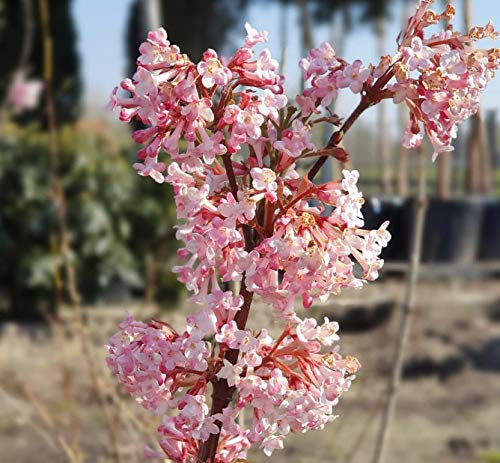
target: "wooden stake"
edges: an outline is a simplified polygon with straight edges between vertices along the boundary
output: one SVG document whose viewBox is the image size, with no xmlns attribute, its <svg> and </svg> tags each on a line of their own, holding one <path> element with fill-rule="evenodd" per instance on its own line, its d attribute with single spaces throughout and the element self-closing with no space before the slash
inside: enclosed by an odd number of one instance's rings
<svg viewBox="0 0 500 463">
<path fill-rule="evenodd" d="M 426 194 L 426 178 L 425 174 L 426 160 L 421 148 L 418 152 L 419 167 L 418 172 L 418 192 L 411 244 L 410 267 L 407 276 L 406 288 L 397 340 L 397 344 L 394 356 L 392 372 L 389 381 L 387 392 L 387 396 L 373 458 L 373 463 L 380 463 L 384 461 L 384 455 L 386 450 L 395 409 L 406 347 L 408 342 L 413 312 L 414 312 L 422 246 L 426 211 L 427 207 Z"/>
</svg>

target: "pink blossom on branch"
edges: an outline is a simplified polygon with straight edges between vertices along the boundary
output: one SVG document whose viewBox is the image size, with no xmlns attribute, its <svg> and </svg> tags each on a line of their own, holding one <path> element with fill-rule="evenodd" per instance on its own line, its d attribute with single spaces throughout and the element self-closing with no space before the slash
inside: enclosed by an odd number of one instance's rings
<svg viewBox="0 0 500 463">
<path fill-rule="evenodd" d="M 451 6 L 440 16 L 429 9 L 430 0 L 424 0 L 402 33 L 396 54 L 382 57 L 378 65 L 346 62 L 325 42 L 300 62 L 307 85 L 294 104 L 283 95 L 284 78 L 277 74 L 278 65 L 266 48 L 258 54 L 253 47 L 267 42 L 267 35 L 246 24 L 246 41 L 229 59 L 220 59 L 214 50 L 207 50 L 197 64 L 168 41 L 166 30 L 151 31 L 141 48 L 137 72 L 112 92 L 110 107 L 120 109 L 120 119 L 127 122 L 134 118 L 149 126 L 132 134 L 135 141 L 143 146 L 134 165 L 139 174 L 172 185 L 179 224 L 176 229 L 179 263 L 174 269 L 198 309 L 186 318 L 186 329 L 178 333 L 159 320 L 147 324 L 126 318 L 108 344 L 108 364 L 129 393 L 146 408 L 161 416 L 159 449 L 146 448 L 145 455 L 185 463 L 230 463 L 245 457 L 249 446 L 256 444 L 268 455 L 283 447 L 286 436 L 322 428 L 336 418 L 335 409 L 341 395 L 347 391 L 360 364 L 353 357 L 343 357 L 338 350 L 338 323 L 326 319 L 320 324 L 312 318 L 300 319 L 296 312 L 297 305 L 308 308 L 348 288 L 359 288 L 376 278 L 384 262 L 379 256 L 391 237 L 384 222 L 377 230 L 365 230 L 362 212 L 363 196 L 357 187 L 359 172 L 343 170 L 341 180 L 318 184 L 312 181 L 326 156 L 348 155 L 339 142 L 362 112 L 386 98 L 408 105 L 411 122 L 404 135 L 405 146 L 418 146 L 426 132 L 438 152 L 449 149 L 457 124 L 476 111 L 480 94 L 498 66 L 499 50 L 478 50 L 467 42 L 497 35 L 490 24 L 461 36 L 451 28 L 426 38 L 423 29 L 453 15 Z M 263 328 L 249 329 L 246 324 L 254 296 L 270 306 L 285 328 L 276 340 Z M 342 90 L 359 94 L 360 105 L 344 120 L 327 109 Z M 335 131 L 326 147 L 319 149 L 312 143 L 311 130 L 318 123 L 332 124 Z M 252 420 L 242 427 L 234 423 L 239 413 L 246 408 Z M 304 176 L 303 161 L 316 156 L 316 164 Z M 226 282 L 241 282 L 239 295 L 226 289 Z"/>
</svg>

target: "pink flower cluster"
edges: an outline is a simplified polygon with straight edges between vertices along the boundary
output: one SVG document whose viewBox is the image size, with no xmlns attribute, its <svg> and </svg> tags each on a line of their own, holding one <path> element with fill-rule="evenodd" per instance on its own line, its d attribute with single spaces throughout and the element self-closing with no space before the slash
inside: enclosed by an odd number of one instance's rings
<svg viewBox="0 0 500 463">
<path fill-rule="evenodd" d="M 189 330 L 179 336 L 169 325 L 156 321 L 147 324 L 136 321 L 130 316 L 120 324 L 120 329 L 109 341 L 107 363 L 130 394 L 146 408 L 161 416 L 162 420 L 158 430 L 161 436 L 159 443 L 162 452 L 147 448 L 145 452 L 147 457 L 168 458 L 176 462 L 194 461 L 198 451 L 199 443 L 205 441 L 211 433 L 218 433 L 218 427 L 214 424 L 216 417 L 209 417 L 209 408 L 206 402 L 206 392 L 209 379 L 219 362 L 211 355 L 212 346 L 203 337 L 215 334 L 215 318 L 201 310 L 189 323 Z M 224 446 L 225 458 L 219 461 L 234 461 L 249 445 L 248 440 L 238 427 L 230 442 L 225 441 Z"/>
<path fill-rule="evenodd" d="M 298 296 L 306 307 L 310 307 L 314 299 L 318 298 L 324 303 L 330 294 L 338 294 L 343 287 L 360 288 L 365 280 L 375 280 L 384 262 L 378 256 L 390 238 L 386 222 L 377 230 L 368 231 L 360 228 L 363 224 L 361 209 L 363 198 L 356 186 L 359 173 L 344 171 L 344 181 L 317 185 L 300 177 L 292 164 L 283 176 L 277 177 L 269 168 L 252 168 L 249 174 L 252 187 L 235 198 L 232 193 L 213 185 L 211 179 L 204 183 L 182 170 L 177 163 L 171 163 L 166 181 L 173 183 L 179 217 L 185 220 L 178 227 L 177 238 L 186 244 L 178 252 L 180 257 L 186 259 L 186 263 L 174 268 L 182 282 L 196 294 L 198 302 L 207 303 L 206 296 L 221 291 L 219 282 L 244 281 L 249 290 L 260 296 L 277 310 L 288 317 L 294 317 L 294 302 Z M 273 211 L 272 228 L 269 233 L 257 224 L 258 202 L 267 199 L 269 209 Z M 259 237 L 258 244 L 248 253 L 241 225 L 249 225 Z M 330 215 L 323 214 L 327 205 L 334 209 Z M 360 264 L 361 272 L 356 276 L 356 263 Z M 308 205 L 311 199 L 316 200 L 317 206 Z M 300 198 L 294 193 L 300 190 Z"/>
<path fill-rule="evenodd" d="M 114 89 L 110 103 L 110 108 L 121 107 L 120 120 L 127 122 L 134 117 L 151 127 L 134 132 L 135 142 L 147 145 L 137 154 L 144 162 L 133 165 L 140 175 L 149 176 L 161 184 L 164 180 L 165 163 L 157 161 L 162 148 L 176 160 L 192 167 L 202 168 L 202 162 L 211 165 L 217 156 L 238 151 L 243 144 L 257 145 L 260 140 L 264 118 L 277 120 L 278 110 L 286 105 L 286 97 L 282 96 L 282 77 L 277 74 L 278 63 L 272 59 L 268 50 L 263 50 L 255 60 L 253 46 L 267 40 L 266 34 L 257 32 L 247 24 L 248 35 L 245 43 L 225 65 L 214 50 L 207 50 L 198 64 L 192 63 L 186 55 L 182 54 L 177 46 L 169 44 L 164 28 L 148 33 L 148 41 L 141 45 L 137 71 L 132 80 L 127 78 L 121 82 L 121 89 L 129 92 L 130 96 L 119 96 L 119 86 Z M 260 97 L 249 91 L 234 92 L 235 88 L 242 85 L 266 89 Z M 186 141 L 186 151 L 181 153 L 179 148 L 181 137 Z M 227 140 L 223 134 L 225 128 L 231 134 Z M 222 97 L 216 94 L 217 89 L 223 89 Z M 231 103 L 237 97 L 240 104 Z"/>
<path fill-rule="evenodd" d="M 150 127 L 134 132 L 134 140 L 145 145 L 139 152 L 140 163 L 134 165 L 140 174 L 173 186 L 178 218 L 177 238 L 185 244 L 177 253 L 184 262 L 173 269 L 203 309 L 188 317 L 186 330 L 181 336 L 159 321 L 146 324 L 128 318 L 109 342 L 108 364 L 123 385 L 142 405 L 163 417 L 159 430 L 161 453 L 148 448 L 147 454 L 182 462 L 194 461 L 202 443 L 221 430 L 216 461 L 223 463 L 243 457 L 250 444 L 259 444 L 267 454 L 280 447 L 286 434 L 321 428 L 334 418 L 333 410 L 341 393 L 348 389 L 357 365 L 355 359 L 344 359 L 332 348 L 337 339 L 337 324 L 327 320 L 319 327 L 313 319 L 302 321 L 295 315 L 294 302 L 298 297 L 306 307 L 346 287 L 360 287 L 364 281 L 374 279 L 383 262 L 378 256 L 390 237 L 384 225 L 378 230 L 362 230 L 362 196 L 356 186 L 359 173 L 344 171 L 344 180 L 318 185 L 300 176 L 295 162 L 316 150 L 311 140 L 311 126 L 295 107 L 286 107 L 288 101 L 282 93 L 282 78 L 275 73 L 278 66 L 266 49 L 253 59 L 253 47 L 268 38 L 248 25 L 246 43 L 228 60 L 219 59 L 214 50 L 208 50 L 198 64 L 193 63 L 175 46 L 170 44 L 163 29 L 149 33 L 148 41 L 141 46 L 137 74 L 120 85 L 130 96 L 120 96 L 115 88 L 110 105 L 121 107 L 120 118 L 125 121 L 135 117 Z M 275 342 L 265 330 L 253 331 L 242 329 L 235 320 L 245 304 L 242 296 L 223 290 L 224 282 L 241 281 L 247 292 L 260 296 L 287 320 L 287 328 Z M 236 407 L 227 406 L 219 413 L 211 413 L 205 400 L 214 381 L 225 381 L 236 401 Z M 252 422 L 246 429 L 234 424 L 235 418 L 244 407 L 252 411 Z M 230 349 L 241 353 L 235 363 L 225 358 Z M 162 149 L 171 156 L 167 163 L 158 159 Z"/>
<path fill-rule="evenodd" d="M 448 5 L 441 15 L 428 8 L 431 1 L 422 1 L 415 15 L 409 20 L 407 28 L 401 36 L 398 53 L 392 59 L 392 69 L 396 82 L 389 85 L 395 103 L 406 102 L 410 112 L 410 123 L 405 132 L 403 143 L 406 148 L 419 146 L 423 137 L 422 128 L 428 136 L 434 148 L 434 159 L 442 152 L 453 151 L 452 140 L 456 137 L 458 124 L 477 112 L 481 93 L 494 75 L 494 71 L 499 68 L 500 50 L 496 49 L 484 50 L 473 47 L 473 42 L 486 37 L 496 39 L 498 34 L 490 22 L 484 27 L 476 27 L 464 34 L 455 31 L 451 24 L 444 31 L 438 32 L 426 38 L 424 29 L 443 20 L 451 21 L 456 11 L 452 5 Z"/>
<path fill-rule="evenodd" d="M 347 390 L 359 365 L 352 357 L 343 358 L 336 349 L 338 324 L 327 319 L 320 325 L 312 318 L 301 320 L 294 311 L 297 299 L 305 309 L 346 288 L 360 288 L 365 282 L 376 279 L 383 262 L 379 255 L 390 239 L 386 222 L 377 230 L 363 230 L 362 195 L 357 188 L 358 172 L 343 170 L 343 180 L 317 184 L 301 169 L 303 159 L 338 154 L 341 138 L 361 112 L 387 97 L 409 105 L 412 119 L 407 143 L 419 144 L 421 127 L 429 134 L 437 152 L 448 147 L 457 123 L 477 110 L 477 97 L 498 64 L 498 51 L 478 51 L 465 43 L 470 39 L 497 35 L 489 24 L 462 37 L 450 29 L 425 40 L 422 29 L 442 18 L 428 9 L 430 0 L 422 0 L 415 16 L 410 19 L 396 55 L 383 57 L 378 66 L 345 62 L 325 43 L 312 51 L 300 64 L 310 85 L 296 99 L 297 105 L 290 105 L 283 93 L 283 77 L 277 74 L 278 65 L 266 48 L 258 54 L 254 47 L 267 41 L 267 34 L 246 25 L 247 35 L 244 45 L 229 59 L 219 57 L 214 50 L 207 50 L 199 63 L 194 63 L 168 40 L 164 28 L 151 32 L 141 48 L 134 79 L 126 79 L 112 92 L 111 107 L 120 107 L 120 120 L 129 121 L 134 117 L 148 126 L 132 134 L 135 141 L 143 146 L 134 165 L 139 174 L 172 186 L 179 221 L 176 236 L 183 244 L 177 254 L 183 262 L 174 269 L 201 309 L 188 317 L 186 330 L 180 334 L 158 320 L 146 325 L 129 317 L 108 343 L 108 364 L 128 391 L 145 407 L 163 417 L 159 430 L 161 451 L 147 449 L 146 454 L 180 463 L 229 463 L 245 457 L 249 445 L 258 444 L 267 455 L 282 447 L 285 435 L 319 429 L 335 418 L 334 409 L 341 394 Z M 327 109 L 342 88 L 361 95 L 360 105 L 335 133 L 327 147 L 317 150 L 312 141 L 312 126 L 322 122 L 340 127 L 340 118 Z M 245 328 L 253 296 L 268 304 L 287 326 L 275 341 L 266 330 Z M 250 421 L 243 426 L 234 423 L 242 409 L 250 410 Z M 228 282 L 241 282 L 239 295 L 226 289 Z M 213 393 L 211 410 L 206 398 Z M 443 15 L 452 16 L 449 6 Z"/>
<path fill-rule="evenodd" d="M 224 427 L 231 429 L 230 422 L 239 410 L 250 409 L 252 418 L 247 434 L 250 444 L 259 444 L 267 455 L 271 455 L 275 449 L 283 449 L 283 439 L 290 433 L 301 433 L 311 430 L 321 429 L 328 423 L 335 419 L 334 409 L 341 394 L 348 389 L 356 371 L 359 367 L 357 360 L 351 357 L 343 358 L 332 348 L 339 338 L 337 334 L 338 324 L 325 318 L 324 323 L 318 327 L 315 319 L 296 320 L 293 325 L 286 328 L 276 342 L 272 341 L 264 329 L 256 336 L 250 331 L 238 330 L 234 323 L 223 326 L 220 334 L 217 338 L 221 345 L 241 350 L 242 356 L 234 366 L 226 362 L 217 374 L 217 378 L 223 378 L 236 388 L 235 409 L 220 417 Z M 328 349 L 322 352 L 321 347 Z"/>
<path fill-rule="evenodd" d="M 300 66 L 304 72 L 305 79 L 311 81 L 311 87 L 305 89 L 302 95 L 296 99 L 299 104 L 303 115 L 308 115 L 321 112 L 317 109 L 321 106 L 325 108 L 331 105 L 337 98 L 339 89 L 349 88 L 353 93 L 358 94 L 373 81 L 372 69 L 364 67 L 361 60 L 355 60 L 351 65 L 341 58 L 336 56 L 334 49 L 327 42 L 323 42 L 319 47 L 311 50 L 308 58 L 301 59 Z"/>
<path fill-rule="evenodd" d="M 359 365 L 355 358 L 342 358 L 334 348 L 338 338 L 338 324 L 327 319 L 319 326 L 315 319 L 295 320 L 295 324 L 287 326 L 279 338 L 274 342 L 265 329 L 256 332 L 238 329 L 233 319 L 222 324 L 208 311 L 200 311 L 188 321 L 189 330 L 179 336 L 169 325 L 156 321 L 147 324 L 136 321 L 130 316 L 120 324 L 120 329 L 109 341 L 107 363 L 130 394 L 146 408 L 163 417 L 158 429 L 161 452 L 148 448 L 145 455 L 180 462 L 195 461 L 200 444 L 219 431 L 218 422 L 223 426 L 216 462 L 227 463 L 246 456 L 247 449 L 253 444 L 259 444 L 267 455 L 282 447 L 284 437 L 290 433 L 301 433 L 308 430 L 321 429 L 336 417 L 333 412 L 340 396 L 349 386 Z M 225 407 L 221 413 L 210 415 L 206 401 L 208 385 L 215 379 L 224 379 L 234 391 L 235 407 Z M 242 429 L 235 420 L 242 409 L 250 410 L 252 419 L 247 429 Z M 235 365 L 220 356 L 229 349 L 238 349 L 242 355 Z M 214 354 L 217 346 L 219 350 L 219 357 Z"/>
<path fill-rule="evenodd" d="M 248 267 L 244 267 L 247 287 L 276 309 L 288 317 L 294 317 L 294 304 L 296 297 L 300 297 L 304 307 L 309 308 L 315 299 L 325 302 L 330 294 L 338 294 L 345 287 L 360 288 L 366 280 L 375 280 L 384 262 L 379 257 L 383 247 L 387 246 L 390 236 L 386 229 L 388 221 L 377 230 L 364 230 L 361 209 L 363 198 L 356 185 L 359 175 L 357 171 L 345 171 L 343 181 L 317 185 L 304 179 L 293 178 L 283 183 L 283 191 L 290 192 L 290 196 L 284 196 L 283 207 L 276 216 L 273 236 L 264 238 L 248 256 L 253 259 Z M 324 214 L 326 206 L 333 210 L 331 214 Z M 356 276 L 356 263 L 362 268 Z M 312 198 L 316 203 L 313 207 L 309 202 Z M 299 197 L 291 191 L 300 193 Z"/>
<path fill-rule="evenodd" d="M 451 144 L 456 135 L 458 124 L 477 112 L 481 93 L 493 77 L 499 66 L 500 50 L 496 48 L 485 50 L 474 47 L 473 42 L 485 38 L 497 39 L 498 34 L 490 22 L 484 27 L 476 27 L 464 34 L 455 31 L 451 24 L 444 30 L 425 38 L 425 29 L 443 20 L 450 21 L 455 13 L 455 9 L 450 3 L 442 14 L 438 14 L 429 8 L 434 0 L 421 0 L 415 15 L 409 19 L 406 30 L 401 33 L 398 50 L 393 56 L 383 56 L 377 66 L 371 65 L 364 67 L 361 61 L 357 60 L 350 64 L 337 56 L 330 44 L 324 43 L 309 52 L 309 57 L 300 62 L 305 77 L 312 84 L 296 99 L 304 116 L 320 112 L 319 108 L 328 106 L 337 98 L 339 89 L 348 88 L 354 93 L 361 93 L 367 102 L 367 107 L 391 96 L 395 104 L 404 102 L 410 110 L 410 123 L 404 134 L 403 145 L 408 148 L 419 147 L 423 138 L 423 131 L 427 134 L 434 148 L 433 160 L 441 153 L 454 150 Z"/>
</svg>

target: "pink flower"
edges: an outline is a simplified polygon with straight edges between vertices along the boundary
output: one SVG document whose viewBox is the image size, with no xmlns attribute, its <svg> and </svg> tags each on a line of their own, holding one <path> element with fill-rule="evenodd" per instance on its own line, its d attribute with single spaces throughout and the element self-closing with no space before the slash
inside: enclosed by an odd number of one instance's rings
<svg viewBox="0 0 500 463">
<path fill-rule="evenodd" d="M 223 325 L 220 329 L 219 333 L 215 335 L 216 342 L 227 344 L 231 348 L 236 348 L 237 344 L 237 340 L 235 334 L 238 330 L 236 323 L 233 320 L 228 323 Z"/>
<path fill-rule="evenodd" d="M 352 64 L 345 67 L 342 73 L 339 78 L 338 83 L 340 88 L 349 87 L 353 93 L 360 93 L 363 88 L 363 84 L 370 78 L 370 70 L 363 67 L 361 60 L 355 60 Z"/>
<path fill-rule="evenodd" d="M 320 112 L 317 108 L 317 107 L 314 100 L 311 96 L 299 95 L 296 98 L 297 103 L 299 106 L 301 110 L 302 115 L 304 116 L 308 116 L 313 113 L 319 114 Z"/>
<path fill-rule="evenodd" d="M 285 108 L 287 101 L 287 97 L 284 95 L 278 95 L 272 92 L 268 89 L 265 89 L 260 97 L 259 102 L 258 109 L 260 114 L 264 116 L 268 116 L 275 121 L 279 120 L 278 119 L 279 110 Z"/>
<path fill-rule="evenodd" d="M 464 63 L 460 54 L 458 50 L 453 50 L 448 53 L 441 56 L 440 59 L 440 66 L 445 72 L 448 77 L 453 80 L 459 80 L 463 74 L 467 71 L 466 63 Z"/>
<path fill-rule="evenodd" d="M 163 183 L 165 179 L 162 173 L 166 168 L 165 164 L 162 162 L 157 162 L 156 157 L 147 157 L 144 163 L 134 163 L 133 166 L 140 176 L 149 176 L 158 183 Z"/>
<path fill-rule="evenodd" d="M 297 337 L 302 343 L 307 344 L 311 341 L 316 340 L 318 332 L 317 323 L 315 319 L 309 318 L 303 320 L 298 323 L 296 327 L 296 331 Z"/>
<path fill-rule="evenodd" d="M 243 371 L 241 367 L 232 364 L 225 359 L 223 361 L 224 365 L 217 374 L 217 378 L 222 379 L 226 379 L 229 386 L 234 386 L 239 384 L 240 379 L 240 375 Z"/>
<path fill-rule="evenodd" d="M 299 65 L 303 70 L 305 74 L 305 81 L 314 75 L 321 75 L 338 66 L 339 62 L 336 57 L 335 52 L 329 43 L 323 42 L 318 48 L 314 48 L 309 53 L 309 57 L 300 61 Z"/>
<path fill-rule="evenodd" d="M 247 21 L 245 24 L 245 28 L 247 35 L 245 39 L 245 46 L 252 48 L 255 44 L 260 43 L 266 43 L 268 40 L 268 33 L 265 31 L 258 31 L 251 26 Z"/>
<path fill-rule="evenodd" d="M 432 67 L 431 59 L 433 58 L 435 53 L 433 49 L 429 47 L 424 45 L 420 37 L 414 37 L 411 42 L 411 47 L 403 48 L 403 53 L 407 54 L 409 69 L 412 70 L 418 69 L 423 70 L 428 69 Z"/>
<path fill-rule="evenodd" d="M 314 150 L 315 148 L 311 141 L 310 127 L 306 126 L 298 119 L 292 123 L 292 129 L 288 129 L 283 132 L 283 138 L 280 140 L 275 142 L 273 146 L 278 150 L 293 158 L 299 157 L 305 149 Z"/>
<path fill-rule="evenodd" d="M 260 168 L 256 167 L 251 169 L 250 174 L 252 178 L 252 187 L 258 191 L 265 191 L 269 193 L 274 194 L 277 190 L 278 186 L 276 182 L 276 175 L 271 169 L 265 168 Z M 275 199 L 275 195 L 271 197 Z"/>
<path fill-rule="evenodd" d="M 241 111 L 237 113 L 236 120 L 236 129 L 240 132 L 251 138 L 256 139 L 261 136 L 261 126 L 264 122 L 264 118 L 255 108 L 251 107 Z"/>
<path fill-rule="evenodd" d="M 262 442 L 261 447 L 267 456 L 271 456 L 275 449 L 283 449 L 284 445 L 283 444 L 283 437 L 277 436 L 269 436 Z"/>
<path fill-rule="evenodd" d="M 209 99 L 205 98 L 187 105 L 182 108 L 181 113 L 188 121 L 201 121 L 212 122 L 214 119 L 214 115 L 211 109 L 212 103 Z"/>
<path fill-rule="evenodd" d="M 203 55 L 203 59 L 198 63 L 197 68 L 198 72 L 202 77 L 202 83 L 207 88 L 211 88 L 215 85 L 224 86 L 231 80 L 232 75 L 231 71 L 220 62 L 215 51 L 209 48 Z"/>
<path fill-rule="evenodd" d="M 38 104 L 43 85 L 41 81 L 33 79 L 31 80 L 26 79 L 23 73 L 17 73 L 14 78 L 8 90 L 7 98 L 9 102 L 13 106 L 16 111 L 21 111 L 34 109 Z"/>
<path fill-rule="evenodd" d="M 325 346 L 331 346 L 340 339 L 337 333 L 339 329 L 339 326 L 337 322 L 332 322 L 325 316 L 324 322 L 319 328 L 319 333 L 318 331 L 317 339 Z"/>
<path fill-rule="evenodd" d="M 195 151 L 201 155 L 207 164 L 212 164 L 217 156 L 220 156 L 226 153 L 227 149 L 225 145 L 220 142 L 224 140 L 224 136 L 222 132 L 217 132 L 210 137 L 203 128 L 199 132 L 202 142 L 196 147 Z"/>
<path fill-rule="evenodd" d="M 231 193 L 228 193 L 226 198 L 221 200 L 221 203 L 218 208 L 219 212 L 228 219 L 227 224 L 231 225 L 238 222 L 241 223 L 251 220 L 255 217 L 256 203 L 249 197 L 244 196 L 243 192 L 239 192 L 238 202 Z"/>
<path fill-rule="evenodd" d="M 328 107 L 332 102 L 336 100 L 337 96 L 338 83 L 337 80 L 336 75 L 328 74 L 328 75 L 319 77 L 313 80 L 313 84 L 314 90 L 310 93 L 316 98 L 321 98 L 321 106 Z"/>
<path fill-rule="evenodd" d="M 279 66 L 277 61 L 271 58 L 270 50 L 264 49 L 260 54 L 258 59 L 256 63 L 256 69 L 255 73 L 259 79 L 266 81 L 274 81 L 276 74 L 274 73 L 278 70 Z"/>
</svg>

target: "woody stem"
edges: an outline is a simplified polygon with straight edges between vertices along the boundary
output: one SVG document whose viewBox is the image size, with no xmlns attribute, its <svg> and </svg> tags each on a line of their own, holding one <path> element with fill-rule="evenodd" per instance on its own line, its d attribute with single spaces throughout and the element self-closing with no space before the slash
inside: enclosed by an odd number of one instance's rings
<svg viewBox="0 0 500 463">
<path fill-rule="evenodd" d="M 212 381 L 213 390 L 212 397 L 212 404 L 210 412 L 210 416 L 220 413 L 230 404 L 235 389 L 234 386 L 229 386 L 226 379 L 218 379 L 215 377 Z M 198 454 L 197 463 L 214 463 L 221 432 L 222 424 L 219 420 L 215 422 L 220 431 L 216 434 L 211 434 L 208 440 L 203 443 Z M 243 330 L 245 328 L 253 298 L 253 292 L 248 291 L 245 281 L 245 274 L 243 274 L 240 288 L 239 295 L 243 297 L 243 303 L 241 308 L 236 315 L 234 320 L 239 330 Z M 231 160 L 229 155 L 224 155 L 223 160 L 231 189 L 236 199 L 238 187 Z M 243 231 L 245 242 L 245 248 L 248 253 L 253 249 L 254 245 L 251 233 L 251 228 L 247 225 L 243 225 Z M 223 358 L 234 365 L 238 361 L 239 353 L 239 349 L 229 349 L 225 353 Z"/>
</svg>

